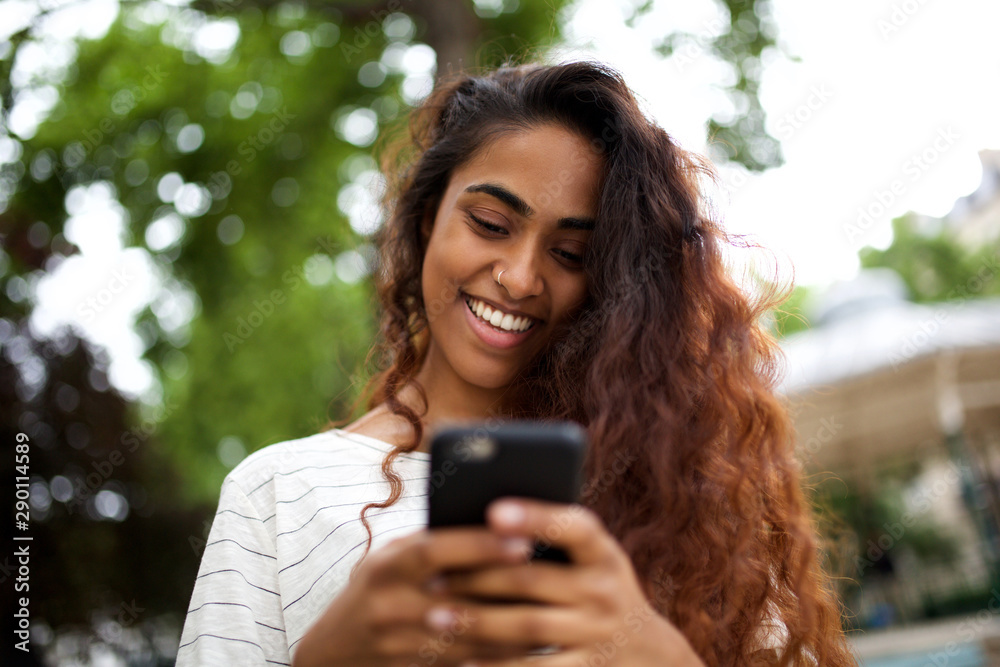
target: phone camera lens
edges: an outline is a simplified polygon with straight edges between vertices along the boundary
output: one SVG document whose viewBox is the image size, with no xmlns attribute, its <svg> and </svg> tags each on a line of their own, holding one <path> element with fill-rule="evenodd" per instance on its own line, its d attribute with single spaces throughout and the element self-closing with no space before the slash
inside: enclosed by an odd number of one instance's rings
<svg viewBox="0 0 1000 667">
<path fill-rule="evenodd" d="M 472 436 L 462 440 L 456 445 L 455 452 L 458 457 L 464 461 L 474 460 L 481 461 L 491 459 L 495 453 L 496 445 L 493 439 L 487 436 Z"/>
</svg>

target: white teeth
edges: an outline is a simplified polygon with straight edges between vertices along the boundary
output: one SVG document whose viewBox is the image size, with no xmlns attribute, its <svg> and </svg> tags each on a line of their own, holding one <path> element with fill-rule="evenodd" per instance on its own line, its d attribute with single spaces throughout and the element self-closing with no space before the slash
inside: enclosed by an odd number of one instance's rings
<svg viewBox="0 0 1000 667">
<path fill-rule="evenodd" d="M 467 303 L 472 311 L 480 318 L 488 322 L 493 326 L 504 330 L 519 333 L 527 330 L 533 325 L 534 321 L 529 318 L 517 316 L 497 310 L 475 299 L 468 297 Z"/>
</svg>

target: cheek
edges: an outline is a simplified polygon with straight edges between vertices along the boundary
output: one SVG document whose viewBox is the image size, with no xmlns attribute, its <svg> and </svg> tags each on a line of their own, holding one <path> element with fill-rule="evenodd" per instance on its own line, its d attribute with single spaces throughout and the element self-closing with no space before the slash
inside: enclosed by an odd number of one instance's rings
<svg viewBox="0 0 1000 667">
<path fill-rule="evenodd" d="M 422 293 L 428 315 L 431 320 L 443 313 L 447 307 L 458 299 L 458 293 L 467 275 L 463 253 L 454 251 L 448 252 L 444 246 L 432 246 L 427 249 L 422 272 Z"/>
<path fill-rule="evenodd" d="M 442 230 L 441 236 L 428 249 L 424 264 L 424 277 L 431 277 L 439 283 L 447 282 L 456 288 L 473 279 L 486 263 L 491 260 L 490 249 L 461 234 L 461 229 L 456 230 Z"/>
<path fill-rule="evenodd" d="M 587 294 L 586 282 L 582 280 L 565 285 L 560 289 L 558 302 L 559 306 L 558 322 L 563 322 L 575 316 L 586 300 Z"/>
</svg>

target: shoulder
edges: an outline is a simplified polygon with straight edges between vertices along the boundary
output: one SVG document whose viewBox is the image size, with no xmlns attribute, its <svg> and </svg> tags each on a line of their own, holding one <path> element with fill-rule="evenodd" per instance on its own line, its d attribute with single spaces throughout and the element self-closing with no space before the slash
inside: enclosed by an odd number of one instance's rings
<svg viewBox="0 0 1000 667">
<path fill-rule="evenodd" d="M 307 474 L 318 471 L 327 476 L 337 468 L 347 472 L 347 468 L 379 466 L 393 448 L 389 444 L 370 437 L 337 429 L 332 429 L 305 437 L 272 444 L 255 451 L 246 457 L 227 474 L 224 485 L 234 484 L 247 494 L 278 477 Z M 399 457 L 402 464 L 418 463 L 423 460 L 419 455 L 405 454 Z"/>
</svg>

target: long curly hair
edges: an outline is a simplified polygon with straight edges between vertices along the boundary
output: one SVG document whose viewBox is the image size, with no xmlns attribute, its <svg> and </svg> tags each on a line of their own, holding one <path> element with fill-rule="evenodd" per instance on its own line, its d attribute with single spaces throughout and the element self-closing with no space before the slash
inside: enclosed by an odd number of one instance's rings
<svg viewBox="0 0 1000 667">
<path fill-rule="evenodd" d="M 514 381 L 496 418 L 568 419 L 585 426 L 591 444 L 585 464 L 586 484 L 582 502 L 594 510 L 627 552 L 653 606 L 679 628 L 707 665 L 745 665 L 759 659 L 761 628 L 770 621 L 784 624 L 780 664 L 854 665 L 841 626 L 841 606 L 822 567 L 818 537 L 810 507 L 800 487 L 800 468 L 793 454 L 791 418 L 776 392 L 778 346 L 761 325 L 762 316 L 785 296 L 774 287 L 751 297 L 730 276 L 722 253 L 727 246 L 746 245 L 714 221 L 700 186 L 716 177 L 708 162 L 680 148 L 665 131 L 646 117 L 619 73 L 599 63 L 576 62 L 558 65 L 507 65 L 480 75 L 458 74 L 442 81 L 409 118 L 408 136 L 383 155 L 382 170 L 389 182 L 385 203 L 389 216 L 373 237 L 376 250 L 374 281 L 381 312 L 379 338 L 365 362 L 376 366 L 358 401 L 370 409 L 382 404 L 413 425 L 413 441 L 388 454 L 381 468 L 392 489 L 388 499 L 366 505 L 361 518 L 371 538 L 366 512 L 394 504 L 402 493 L 402 482 L 391 466 L 398 454 L 416 450 L 423 436 L 422 416 L 399 400 L 399 390 L 413 382 L 427 351 L 428 315 L 420 287 L 424 250 L 420 222 L 436 211 L 452 172 L 500 134 L 557 122 L 586 138 L 604 165 L 596 226 L 584 258 L 589 293 L 567 336 L 557 339 Z"/>
</svg>

